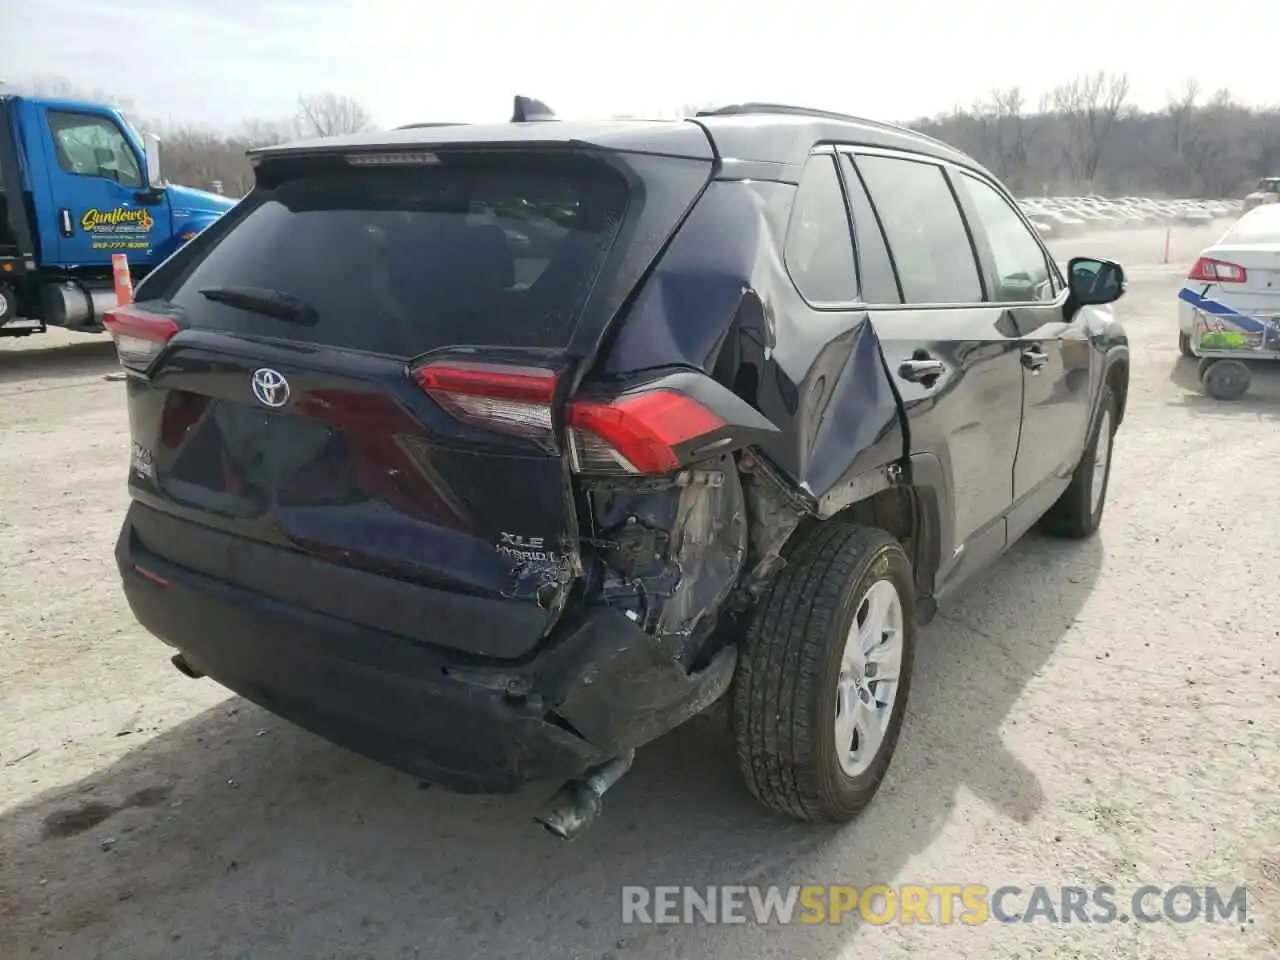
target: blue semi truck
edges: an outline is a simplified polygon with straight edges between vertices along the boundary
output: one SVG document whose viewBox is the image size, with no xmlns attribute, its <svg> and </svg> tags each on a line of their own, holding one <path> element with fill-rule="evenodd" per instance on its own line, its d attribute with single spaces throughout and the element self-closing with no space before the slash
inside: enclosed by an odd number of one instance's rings
<svg viewBox="0 0 1280 960">
<path fill-rule="evenodd" d="M 111 265 L 113 253 L 126 253 L 134 283 L 233 206 L 235 201 L 213 193 L 166 183 L 161 174 L 159 139 L 138 134 L 119 111 L 100 104 L 19 96 L 0 87 L 0 336 L 22 336 L 56 326 L 83 332 L 101 332 L 103 313 L 115 304 Z"/>
</svg>

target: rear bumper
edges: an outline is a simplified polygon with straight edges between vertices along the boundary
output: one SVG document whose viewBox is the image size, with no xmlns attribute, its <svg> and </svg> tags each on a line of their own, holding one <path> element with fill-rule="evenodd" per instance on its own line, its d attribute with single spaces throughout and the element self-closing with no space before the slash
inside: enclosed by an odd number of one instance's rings
<svg viewBox="0 0 1280 960">
<path fill-rule="evenodd" d="M 728 688 L 736 651 L 728 648 L 705 669 L 691 676 L 673 661 L 659 640 L 643 632 L 617 610 L 602 608 L 583 615 L 555 635 L 536 658 L 517 664 L 479 660 L 272 599 L 170 562 L 143 546 L 134 529 L 134 504 L 122 528 L 116 551 L 126 597 L 139 623 L 182 653 L 191 665 L 247 699 L 346 748 L 446 788 L 467 792 L 507 792 L 529 781 L 570 778 L 593 765 L 653 739 L 709 706 Z"/>
</svg>

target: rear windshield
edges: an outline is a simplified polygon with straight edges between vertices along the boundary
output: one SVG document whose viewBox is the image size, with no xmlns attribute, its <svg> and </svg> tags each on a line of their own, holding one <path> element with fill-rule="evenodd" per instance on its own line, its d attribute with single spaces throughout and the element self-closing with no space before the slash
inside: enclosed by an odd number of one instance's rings
<svg viewBox="0 0 1280 960">
<path fill-rule="evenodd" d="M 164 297 L 177 306 L 190 326 L 305 342 L 407 358 L 444 345 L 565 346 L 624 214 L 628 197 L 626 182 L 611 168 L 582 156 L 523 154 L 446 161 L 441 166 L 329 168 L 301 174 L 250 194 L 235 224 L 207 253 L 189 265 Z M 312 309 L 309 323 L 292 322 L 213 300 L 200 291 L 246 287 L 285 294 Z"/>
<path fill-rule="evenodd" d="M 1257 207 L 1246 214 L 1223 236 L 1219 243 L 1280 243 L 1280 205 L 1271 204 Z"/>
</svg>

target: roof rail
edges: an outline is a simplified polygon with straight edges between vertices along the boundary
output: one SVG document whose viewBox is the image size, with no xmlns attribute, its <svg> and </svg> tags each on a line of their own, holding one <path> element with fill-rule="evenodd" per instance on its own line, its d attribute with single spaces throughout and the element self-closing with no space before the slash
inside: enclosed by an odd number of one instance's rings
<svg viewBox="0 0 1280 960">
<path fill-rule="evenodd" d="M 798 116 L 853 122 L 865 122 L 860 118 L 835 112 L 784 104 L 749 102 L 750 103 L 733 104 L 707 110 L 698 111 L 694 116 L 733 116 L 759 114 L 772 114 Z"/>
<path fill-rule="evenodd" d="M 950 145 L 936 138 L 906 126 L 837 112 L 791 105 L 781 104 L 751 102 L 740 104 L 735 104 L 697 112 L 695 117 L 738 116 L 768 114 L 804 117 L 854 123 L 890 131 L 906 132 L 916 137 L 955 150 Z"/>
</svg>

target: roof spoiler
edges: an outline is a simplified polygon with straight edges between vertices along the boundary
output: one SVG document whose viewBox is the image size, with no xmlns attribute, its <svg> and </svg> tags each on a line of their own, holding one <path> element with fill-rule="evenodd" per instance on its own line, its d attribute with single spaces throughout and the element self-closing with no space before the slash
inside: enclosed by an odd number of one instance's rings
<svg viewBox="0 0 1280 960">
<path fill-rule="evenodd" d="M 515 123 L 553 121 L 557 119 L 551 108 L 541 101 L 532 98 L 516 95 L 514 99 L 514 108 L 511 122 Z"/>
</svg>

